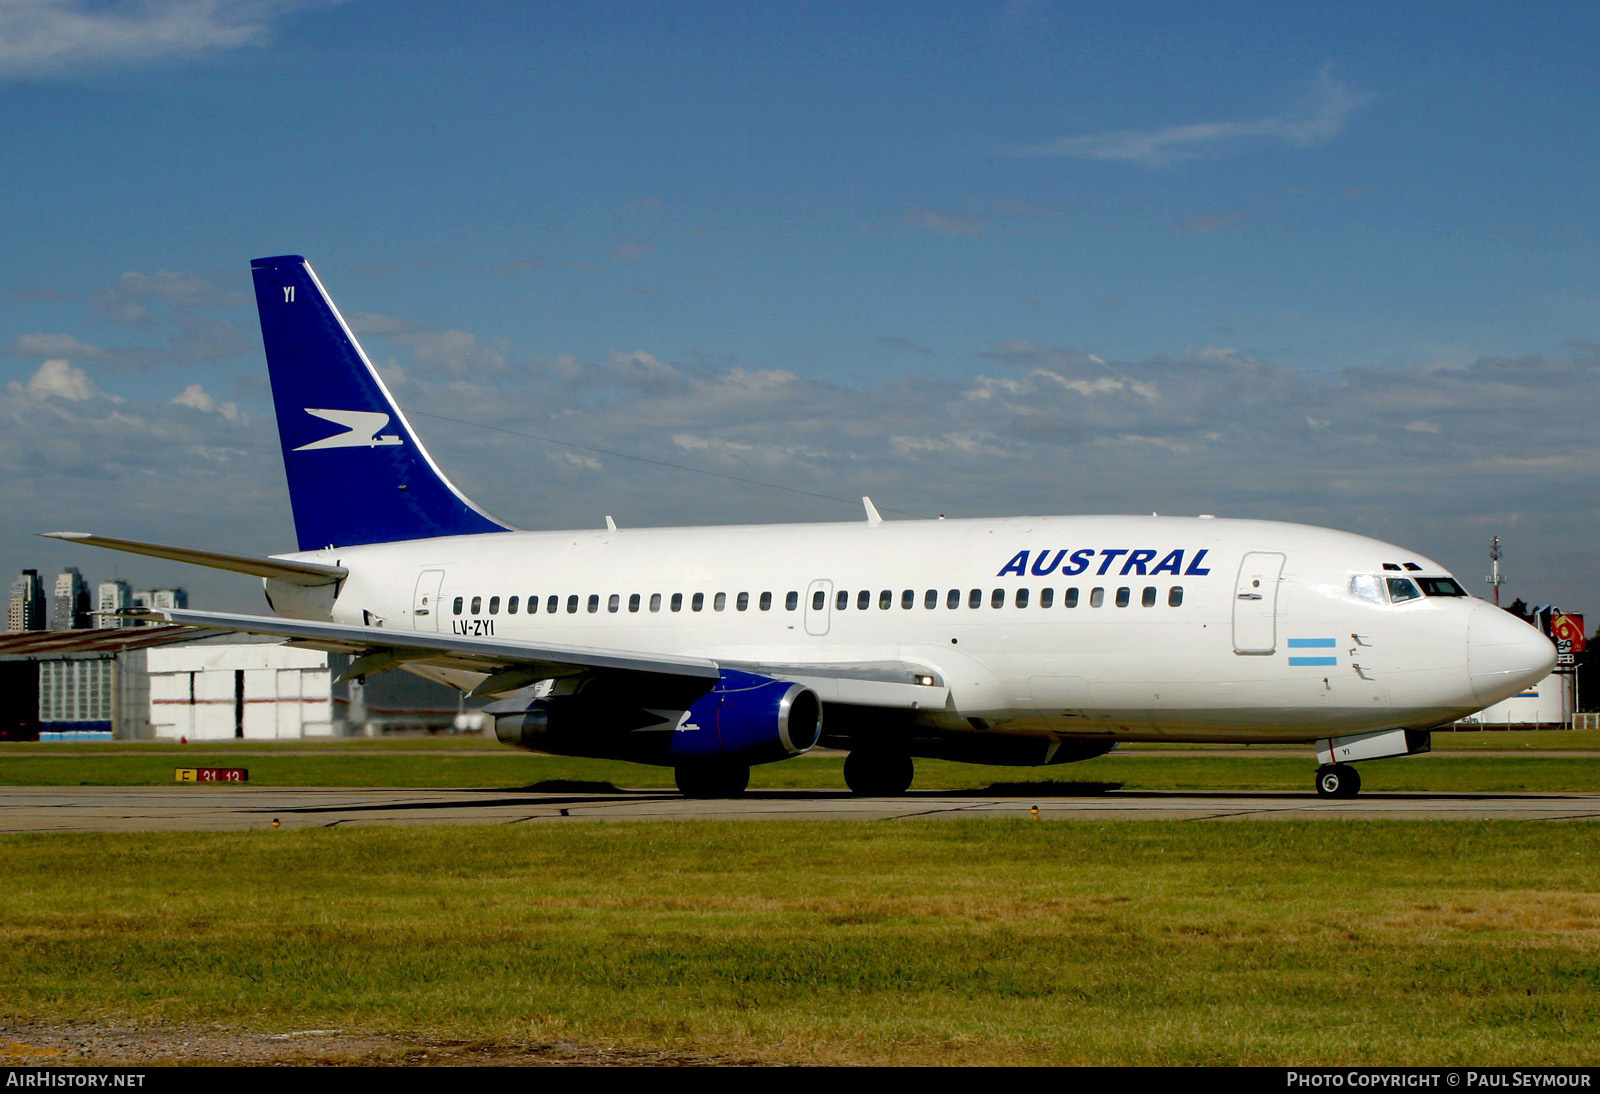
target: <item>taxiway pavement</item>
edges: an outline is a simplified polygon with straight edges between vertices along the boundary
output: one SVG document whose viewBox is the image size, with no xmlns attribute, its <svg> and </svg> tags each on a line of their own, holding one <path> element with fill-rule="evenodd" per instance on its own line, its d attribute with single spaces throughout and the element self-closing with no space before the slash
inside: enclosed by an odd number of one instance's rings
<svg viewBox="0 0 1600 1094">
<path fill-rule="evenodd" d="M 200 784 L 163 787 L 0 787 L 0 832 L 185 830 L 210 831 L 387 824 L 535 824 L 589 821 L 946 819 L 995 817 L 1028 818 L 1036 805 L 1041 820 L 1276 819 L 1600 820 L 1600 793 L 1368 793 L 1351 800 L 1320 799 L 1311 792 L 1182 792 L 1114 790 L 1077 796 L 1032 797 L 988 792 L 915 791 L 897 798 L 859 798 L 838 790 L 763 790 L 732 800 L 694 800 L 660 790 L 569 793 L 492 789 L 298 788 Z"/>
</svg>

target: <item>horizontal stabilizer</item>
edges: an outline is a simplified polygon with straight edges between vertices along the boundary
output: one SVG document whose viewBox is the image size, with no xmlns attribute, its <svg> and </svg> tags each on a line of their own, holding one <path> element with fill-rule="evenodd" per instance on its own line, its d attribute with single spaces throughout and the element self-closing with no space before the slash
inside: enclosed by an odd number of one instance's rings
<svg viewBox="0 0 1600 1094">
<path fill-rule="evenodd" d="M 211 568 L 275 579 L 298 585 L 311 587 L 335 584 L 348 576 L 348 570 L 342 566 L 208 551 L 184 547 L 113 538 L 81 532 L 40 533 L 44 537 L 200 565 Z"/>
</svg>

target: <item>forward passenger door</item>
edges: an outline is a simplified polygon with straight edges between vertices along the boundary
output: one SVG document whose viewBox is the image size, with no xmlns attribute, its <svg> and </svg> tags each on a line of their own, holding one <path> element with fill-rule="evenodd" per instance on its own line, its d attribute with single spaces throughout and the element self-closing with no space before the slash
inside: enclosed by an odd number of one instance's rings
<svg viewBox="0 0 1600 1094">
<path fill-rule="evenodd" d="M 1245 655 L 1263 655 L 1275 652 L 1276 644 L 1275 624 L 1279 581 L 1285 562 L 1285 555 L 1277 552 L 1252 552 L 1245 555 L 1238 570 L 1233 615 L 1234 653 Z"/>
</svg>

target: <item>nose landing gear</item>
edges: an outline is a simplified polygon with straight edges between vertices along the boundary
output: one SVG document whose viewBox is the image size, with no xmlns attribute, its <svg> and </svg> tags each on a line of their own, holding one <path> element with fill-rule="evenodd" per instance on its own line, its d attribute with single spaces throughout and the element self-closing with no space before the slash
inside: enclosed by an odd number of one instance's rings
<svg viewBox="0 0 1600 1094">
<path fill-rule="evenodd" d="M 1319 796 L 1329 798 L 1354 798 L 1360 790 L 1361 780 L 1351 762 L 1425 753 L 1431 750 L 1430 731 L 1399 728 L 1338 737 L 1320 739 L 1316 742 L 1318 759 L 1321 764 L 1317 771 L 1315 785 Z"/>
</svg>

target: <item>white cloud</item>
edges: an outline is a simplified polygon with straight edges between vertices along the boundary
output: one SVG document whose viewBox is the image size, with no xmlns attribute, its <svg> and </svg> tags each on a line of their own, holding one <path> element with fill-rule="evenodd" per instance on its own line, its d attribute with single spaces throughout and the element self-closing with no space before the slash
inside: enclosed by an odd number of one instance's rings
<svg viewBox="0 0 1600 1094">
<path fill-rule="evenodd" d="M 695 434 L 678 433 L 673 435 L 672 440 L 679 447 L 688 451 L 702 451 L 715 450 L 723 454 L 745 455 L 753 451 L 755 446 L 750 444 L 711 438 Z"/>
<path fill-rule="evenodd" d="M 217 413 L 230 422 L 248 423 L 248 418 L 240 412 L 236 404 L 232 402 L 219 403 L 198 384 L 190 384 L 172 400 L 173 405 L 185 406 L 208 413 Z"/>
<path fill-rule="evenodd" d="M 721 375 L 710 387 L 732 392 L 759 393 L 766 395 L 778 395 L 796 380 L 796 375 L 785 370 L 768 369 L 751 371 L 736 367 Z"/>
<path fill-rule="evenodd" d="M 892 435 L 889 439 L 891 451 L 898 455 L 915 455 L 921 457 L 953 456 L 994 458 L 1014 460 L 1022 457 L 1023 453 L 1016 447 L 1005 445 L 993 434 L 982 431 L 969 431 L 920 436 Z"/>
<path fill-rule="evenodd" d="M 614 261 L 621 263 L 630 263 L 639 261 L 650 256 L 654 250 L 654 245 L 633 240 L 624 240 L 615 245 L 612 250 L 612 257 Z"/>
<path fill-rule="evenodd" d="M 167 271 L 148 274 L 128 270 L 112 285 L 94 293 L 95 303 L 105 311 L 129 304 L 156 301 L 172 307 L 193 308 L 237 307 L 250 302 L 249 295 L 238 289 L 190 274 Z"/>
<path fill-rule="evenodd" d="M 407 320 L 373 313 L 353 313 L 345 318 L 369 351 L 373 348 L 365 343 L 368 337 L 384 338 L 408 348 L 416 365 L 457 378 L 498 375 L 509 368 L 505 354 L 510 345 L 502 340 L 492 344 L 484 344 L 472 333 L 455 330 L 432 330 Z"/>
<path fill-rule="evenodd" d="M 51 359 L 43 362 L 25 386 L 14 381 L 7 386 L 13 393 L 25 391 L 29 395 L 40 399 L 54 397 L 74 402 L 82 402 L 99 396 L 101 392 L 84 371 L 72 365 L 65 359 Z"/>
<path fill-rule="evenodd" d="M 1600 405 L 1600 355 L 1581 349 L 1566 357 L 1487 358 L 1470 365 L 1356 368 L 1330 377 L 1308 376 L 1222 345 L 1129 363 L 1045 343 L 998 342 L 964 375 L 949 354 L 928 370 L 879 382 L 833 383 L 778 369 L 694 366 L 635 349 L 588 360 L 568 355 L 526 362 L 507 349 L 503 373 L 465 379 L 442 367 L 384 371 L 436 459 L 469 496 L 519 525 L 542 528 L 597 526 L 607 511 L 629 526 L 853 518 L 859 495 L 869 493 L 883 510 L 961 516 L 1038 512 L 1202 512 L 1306 521 L 1377 535 L 1472 572 L 1485 529 L 1538 528 L 1539 541 L 1520 544 L 1523 575 L 1572 573 L 1571 588 L 1598 580 L 1555 558 L 1581 556 L 1595 538 L 1600 468 L 1584 457 Z M 77 524 L 65 503 L 116 515 L 118 528 L 134 538 L 170 538 L 175 527 L 216 530 L 218 549 L 281 551 L 292 538 L 276 439 L 267 412 L 231 420 L 204 386 L 190 386 L 173 402 L 110 404 L 65 361 L 41 372 L 36 392 L 20 381 L 0 390 L 0 502 L 35 511 L 39 528 Z M 1581 596 L 1524 587 L 1516 595 L 1578 604 Z M 14 567 L 37 564 L 25 544 L 10 551 Z M 728 482 L 729 478 L 774 483 L 799 493 Z M 725 478 L 709 478 L 672 467 L 684 464 Z"/>
<path fill-rule="evenodd" d="M 982 237 L 985 232 L 985 224 L 981 219 L 953 212 L 928 208 L 916 208 L 906 212 L 902 218 L 905 223 L 944 235 L 968 237 Z"/>
<path fill-rule="evenodd" d="M 17 336 L 7 351 L 9 355 L 27 357 L 63 357 L 94 360 L 104 359 L 108 354 L 103 347 L 83 342 L 71 334 L 35 332 Z"/>
<path fill-rule="evenodd" d="M 448 330 L 409 335 L 404 340 L 410 345 L 414 359 L 419 365 L 440 369 L 452 375 L 495 374 L 503 372 L 508 367 L 502 349 L 480 343 L 474 335 L 463 331 Z"/>
<path fill-rule="evenodd" d="M 250 295 L 229 283 L 232 278 L 208 279 L 164 271 L 154 275 L 126 272 L 115 282 L 85 295 L 93 311 L 91 322 L 103 329 L 109 323 L 137 330 L 138 344 L 104 345 L 87 343 L 73 334 L 37 331 L 18 335 L 0 352 L 7 356 L 62 358 L 95 362 L 101 368 L 124 372 L 152 371 L 175 365 L 215 364 L 259 349 L 260 342 L 253 328 L 247 332 L 242 316 L 230 316 L 228 312 L 247 306 Z"/>
<path fill-rule="evenodd" d="M 17 78 L 81 71 L 84 67 L 147 64 L 168 59 L 265 45 L 271 40 L 271 20 L 286 11 L 327 0 L 144 0 L 140 2 L 98 3 L 87 0 L 8 0 L 0 6 L 0 78 Z"/>
<path fill-rule="evenodd" d="M 886 347 L 911 354 L 923 360 L 931 360 L 939 356 L 936 352 L 924 346 L 903 338 L 891 336 L 879 337 L 878 342 Z"/>
<path fill-rule="evenodd" d="M 1093 380 L 1079 379 L 1066 379 L 1052 372 L 1042 371 L 1035 375 L 1059 383 L 1066 388 L 1087 397 L 1123 390 L 1126 386 L 1123 381 L 1112 377 L 1101 377 Z"/>
<path fill-rule="evenodd" d="M 1281 113 L 1248 120 L 1196 123 L 1150 130 L 1124 130 L 1062 138 L 1018 150 L 1023 155 L 1086 159 L 1164 167 L 1182 161 L 1268 143 L 1287 144 L 1296 147 L 1312 147 L 1327 143 L 1343 132 L 1353 114 L 1373 98 L 1335 80 L 1327 67 L 1321 70 L 1301 102 Z"/>
<path fill-rule="evenodd" d="M 353 312 L 346 314 L 346 321 L 357 335 L 371 335 L 386 336 L 415 334 L 426 329 L 419 325 L 406 320 L 374 313 L 361 313 Z"/>
</svg>

